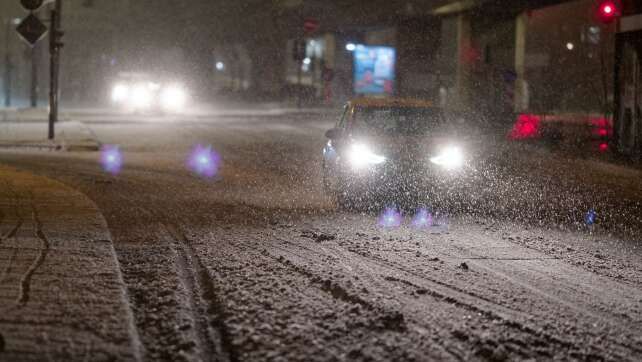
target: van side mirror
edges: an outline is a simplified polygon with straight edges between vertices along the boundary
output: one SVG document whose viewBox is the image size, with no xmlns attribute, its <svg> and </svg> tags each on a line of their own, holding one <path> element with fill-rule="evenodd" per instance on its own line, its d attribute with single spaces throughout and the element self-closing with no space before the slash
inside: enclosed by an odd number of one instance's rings
<svg viewBox="0 0 642 362">
<path fill-rule="evenodd" d="M 341 130 L 337 128 L 335 128 L 328 130 L 325 134 L 326 138 L 333 140 L 337 139 L 341 137 Z"/>
</svg>

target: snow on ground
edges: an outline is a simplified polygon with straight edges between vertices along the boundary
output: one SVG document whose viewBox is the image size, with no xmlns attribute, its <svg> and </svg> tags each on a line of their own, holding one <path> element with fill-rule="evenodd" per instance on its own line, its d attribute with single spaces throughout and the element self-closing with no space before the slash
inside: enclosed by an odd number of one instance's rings
<svg viewBox="0 0 642 362">
<path fill-rule="evenodd" d="M 378 211 L 341 210 L 322 192 L 320 158 L 324 131 L 335 121 L 331 115 L 299 114 L 232 115 L 136 120 L 86 119 L 86 123 L 105 144 L 120 144 L 124 157 L 124 169 L 117 177 L 103 172 L 94 153 L 2 153 L 0 160 L 58 178 L 88 194 L 102 209 L 111 229 L 141 338 L 149 359 L 199 360 L 215 354 L 221 360 L 531 360 L 636 360 L 641 354 L 642 279 L 640 171 L 589 158 L 580 159 L 525 146 L 497 143 L 495 138 L 482 142 L 472 178 L 461 181 L 459 195 L 442 207 L 449 223 L 441 228 L 418 230 L 409 225 L 409 213 L 402 227 L 386 229 L 377 225 Z M 207 180 L 194 175 L 185 166 L 187 155 L 196 144 L 209 145 L 222 157 L 221 172 Z M 585 218 L 590 209 L 596 210 L 596 224 L 587 226 Z"/>
</svg>

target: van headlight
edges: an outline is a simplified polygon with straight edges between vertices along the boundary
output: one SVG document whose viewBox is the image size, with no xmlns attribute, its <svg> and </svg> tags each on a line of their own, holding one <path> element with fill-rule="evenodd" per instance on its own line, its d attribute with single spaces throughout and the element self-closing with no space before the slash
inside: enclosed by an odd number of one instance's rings
<svg viewBox="0 0 642 362">
<path fill-rule="evenodd" d="M 130 100 L 131 105 L 135 108 L 140 109 L 144 109 L 148 108 L 152 105 L 153 99 L 153 95 L 147 84 L 138 84 L 133 87 L 131 91 Z"/>
<path fill-rule="evenodd" d="M 171 111 L 177 111 L 182 110 L 186 103 L 187 99 L 187 94 L 185 90 L 181 87 L 177 85 L 170 85 L 162 90 L 161 95 L 161 104 L 164 109 Z"/>
<path fill-rule="evenodd" d="M 435 164 L 441 166 L 446 169 L 456 169 L 462 167 L 464 163 L 464 156 L 462 151 L 459 147 L 453 146 L 449 146 L 440 151 L 440 153 L 435 157 L 431 157 L 430 161 Z"/>
<path fill-rule="evenodd" d="M 111 97 L 112 97 L 112 101 L 116 103 L 120 103 L 126 100 L 129 95 L 129 88 L 127 85 L 121 84 L 117 84 L 113 87 Z"/>
<path fill-rule="evenodd" d="M 378 155 L 373 152 L 366 146 L 362 144 L 353 144 L 349 152 L 349 160 L 351 165 L 356 168 L 361 168 L 370 165 L 376 165 L 385 162 L 385 157 Z"/>
</svg>

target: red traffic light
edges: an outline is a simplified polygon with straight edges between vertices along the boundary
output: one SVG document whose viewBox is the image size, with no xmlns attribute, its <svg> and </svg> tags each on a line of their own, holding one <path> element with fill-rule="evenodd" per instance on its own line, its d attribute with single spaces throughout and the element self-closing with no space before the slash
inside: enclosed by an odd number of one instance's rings
<svg viewBox="0 0 642 362">
<path fill-rule="evenodd" d="M 599 18 L 602 22 L 607 23 L 611 22 L 620 16 L 620 10 L 619 6 L 617 2 L 610 0 L 606 0 L 608 1 L 603 1 L 599 4 L 598 13 Z"/>
</svg>

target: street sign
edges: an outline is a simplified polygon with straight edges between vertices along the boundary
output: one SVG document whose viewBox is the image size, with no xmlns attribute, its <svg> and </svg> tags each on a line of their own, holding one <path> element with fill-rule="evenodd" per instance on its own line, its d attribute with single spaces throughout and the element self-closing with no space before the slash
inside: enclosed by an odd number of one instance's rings
<svg viewBox="0 0 642 362">
<path fill-rule="evenodd" d="M 44 36 L 48 29 L 34 14 L 30 14 L 17 26 L 16 31 L 20 34 L 23 39 L 33 46 L 37 42 Z"/>
<path fill-rule="evenodd" d="M 21 0 L 22 5 L 25 9 L 30 11 L 34 11 L 41 7 L 43 4 L 44 0 Z"/>
<path fill-rule="evenodd" d="M 319 27 L 320 25 L 318 20 L 310 18 L 306 18 L 304 22 L 304 29 L 306 33 L 312 33 L 316 31 Z"/>
</svg>

